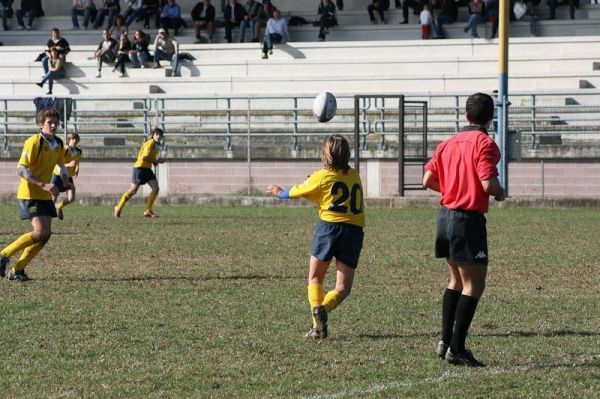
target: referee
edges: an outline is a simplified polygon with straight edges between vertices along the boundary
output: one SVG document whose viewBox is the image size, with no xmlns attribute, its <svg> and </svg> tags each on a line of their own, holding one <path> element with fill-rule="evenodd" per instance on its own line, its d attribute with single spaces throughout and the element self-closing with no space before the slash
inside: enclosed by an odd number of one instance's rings
<svg viewBox="0 0 600 399">
<path fill-rule="evenodd" d="M 489 136 L 487 130 L 493 119 L 494 101 L 488 94 L 476 93 L 468 97 L 466 104 L 466 118 L 469 124 L 455 135 L 438 146 L 432 158 L 426 165 L 423 180 L 423 186 L 441 193 L 441 208 L 437 217 L 437 230 L 435 246 L 435 258 L 446 258 L 449 274 L 449 284 L 443 295 L 442 310 L 442 335 L 436 349 L 437 355 L 452 364 L 479 367 L 483 366 L 465 346 L 465 340 L 479 300 L 485 288 L 488 260 L 488 251 L 485 213 L 489 206 L 489 196 L 494 196 L 497 201 L 504 201 L 505 191 L 498 181 L 497 165 L 500 159 L 500 149 Z"/>
</svg>

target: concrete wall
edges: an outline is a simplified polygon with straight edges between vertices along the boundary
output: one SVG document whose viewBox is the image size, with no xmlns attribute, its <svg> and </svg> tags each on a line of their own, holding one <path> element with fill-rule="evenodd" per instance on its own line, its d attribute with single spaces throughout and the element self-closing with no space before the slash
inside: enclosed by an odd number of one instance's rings
<svg viewBox="0 0 600 399">
<path fill-rule="evenodd" d="M 259 161 L 251 163 L 250 170 L 246 162 L 237 160 L 217 160 L 213 161 L 171 161 L 160 166 L 157 173 L 161 189 L 161 196 L 210 195 L 245 194 L 248 188 L 249 175 L 253 190 L 262 192 L 268 184 L 274 183 L 287 187 L 304 180 L 309 173 L 321 167 L 320 162 L 315 160 L 275 161 Z M 600 159 L 587 162 L 562 162 L 550 161 L 516 162 L 510 164 L 509 173 L 509 186 L 511 196 L 540 198 L 544 197 L 561 198 L 600 198 Z M 132 161 L 88 161 L 84 159 L 81 165 L 80 177 L 75 180 L 79 196 L 119 196 L 130 184 Z M 361 175 L 367 198 L 391 197 L 397 194 L 398 169 L 395 160 L 367 160 L 361 164 Z M 15 160 L 1 160 L 0 165 L 0 195 L 15 195 L 18 183 Z M 421 177 L 421 167 L 414 166 L 407 169 L 405 178 L 407 183 L 419 184 Z M 407 191 L 406 196 L 420 196 L 433 194 L 423 191 Z"/>
</svg>

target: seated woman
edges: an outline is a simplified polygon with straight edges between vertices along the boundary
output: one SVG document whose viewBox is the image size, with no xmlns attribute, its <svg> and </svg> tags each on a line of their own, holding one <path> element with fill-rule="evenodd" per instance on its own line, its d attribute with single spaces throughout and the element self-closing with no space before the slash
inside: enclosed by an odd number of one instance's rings
<svg viewBox="0 0 600 399">
<path fill-rule="evenodd" d="M 129 58 L 134 68 L 145 68 L 145 64 L 148 59 L 150 59 L 150 55 L 148 49 L 150 41 L 149 37 L 146 33 L 141 30 L 136 30 L 133 35 L 131 46 L 129 53 Z"/>
<path fill-rule="evenodd" d="M 477 29 L 477 25 L 486 22 L 486 16 L 487 14 L 485 4 L 483 0 L 470 0 L 468 4 L 468 8 L 470 16 L 467 22 L 467 24 L 463 29 L 466 34 L 470 30 L 472 38 L 479 38 Z"/>
<path fill-rule="evenodd" d="M 113 71 L 118 69 L 120 72 L 120 77 L 126 77 L 125 63 L 129 61 L 129 52 L 131 48 L 131 43 L 128 38 L 126 33 L 122 33 L 119 39 L 117 51 L 117 61 L 114 66 Z"/>
<path fill-rule="evenodd" d="M 117 15 L 114 19 L 114 23 L 111 29 L 111 36 L 115 41 L 119 41 L 121 36 L 124 32 L 126 34 L 128 33 L 127 26 L 125 25 L 123 17 L 121 15 Z"/>
<path fill-rule="evenodd" d="M 336 6 L 329 0 L 322 0 L 318 8 L 318 18 L 320 26 L 319 37 L 318 35 L 319 40 L 324 41 L 325 39 L 325 35 L 329 33 L 329 28 L 338 24 L 336 14 Z"/>
<path fill-rule="evenodd" d="M 64 61 L 60 56 L 59 58 L 58 49 L 55 47 L 50 50 L 50 56 L 48 60 L 48 72 L 43 75 L 43 80 L 35 84 L 42 88 L 44 84 L 47 80 L 48 84 L 48 90 L 47 94 L 52 95 L 53 84 L 55 79 L 60 79 L 65 77 L 64 65 Z"/>
<path fill-rule="evenodd" d="M 108 29 L 104 29 L 102 33 L 103 38 L 94 54 L 94 58 L 97 59 L 98 67 L 98 73 L 96 76 L 97 78 L 101 78 L 102 63 L 111 63 L 115 61 L 116 57 L 116 52 L 117 42 L 110 37 L 110 33 Z"/>
</svg>

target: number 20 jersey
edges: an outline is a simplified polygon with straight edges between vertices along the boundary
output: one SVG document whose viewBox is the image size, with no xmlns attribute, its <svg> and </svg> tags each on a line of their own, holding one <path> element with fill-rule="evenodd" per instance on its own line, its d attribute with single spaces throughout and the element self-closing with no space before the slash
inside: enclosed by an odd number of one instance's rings
<svg viewBox="0 0 600 399">
<path fill-rule="evenodd" d="M 319 218 L 324 221 L 336 223 L 348 223 L 364 228 L 365 218 L 363 195 L 363 191 L 360 177 L 354 169 L 342 170 L 332 170 L 322 169 L 315 172 L 306 179 L 303 183 L 296 185 L 289 190 L 289 194 L 290 198 L 304 198 L 318 204 Z"/>
</svg>

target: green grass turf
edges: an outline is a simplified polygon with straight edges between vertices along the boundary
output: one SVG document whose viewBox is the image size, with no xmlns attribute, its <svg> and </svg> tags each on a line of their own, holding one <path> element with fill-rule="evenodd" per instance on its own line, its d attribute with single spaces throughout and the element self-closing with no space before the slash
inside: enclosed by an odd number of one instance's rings
<svg viewBox="0 0 600 399">
<path fill-rule="evenodd" d="M 600 214 L 597 209 L 493 209 L 487 217 L 491 260 L 486 293 L 481 301 L 467 343 L 488 367 L 477 370 L 451 366 L 433 356 L 439 333 L 441 297 L 448 276 L 443 263 L 432 255 L 436 209 L 368 209 L 365 243 L 352 295 L 330 317 L 330 338 L 320 343 L 302 338 L 310 318 L 306 296 L 308 254 L 316 216 L 311 208 L 226 208 L 158 206 L 159 220 L 141 218 L 142 207 L 126 207 L 121 220 L 112 219 L 112 207 L 68 206 L 63 221 L 54 220 L 54 237 L 26 271 L 35 279 L 29 283 L 0 282 L 0 397 L 34 398 L 309 397 L 330 398 L 353 397 L 546 397 L 593 398 L 600 392 L 600 264 L 599 260 Z M 0 247 L 31 229 L 29 223 L 18 220 L 16 206 L 0 206 Z M 326 278 L 326 288 L 332 288 L 333 272 Z"/>
</svg>

